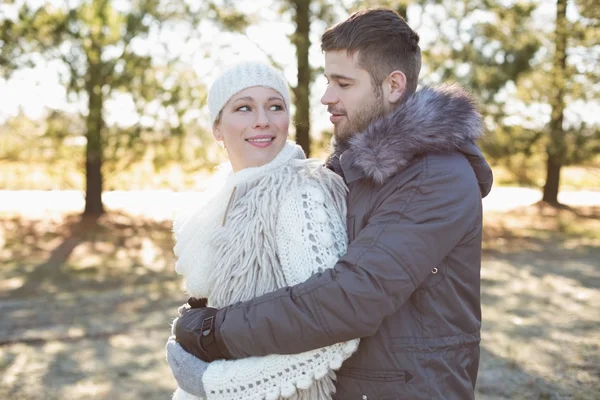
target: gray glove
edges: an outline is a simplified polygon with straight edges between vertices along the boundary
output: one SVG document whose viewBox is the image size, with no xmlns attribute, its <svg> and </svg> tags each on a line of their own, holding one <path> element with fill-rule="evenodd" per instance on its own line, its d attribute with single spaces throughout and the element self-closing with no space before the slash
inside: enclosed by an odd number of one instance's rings
<svg viewBox="0 0 600 400">
<path fill-rule="evenodd" d="M 206 396 L 202 380 L 203 375 L 209 364 L 199 359 L 187 352 L 175 341 L 174 337 L 170 337 L 166 345 L 166 357 L 174 377 L 179 387 L 188 393 L 196 396 L 205 398 Z"/>
</svg>

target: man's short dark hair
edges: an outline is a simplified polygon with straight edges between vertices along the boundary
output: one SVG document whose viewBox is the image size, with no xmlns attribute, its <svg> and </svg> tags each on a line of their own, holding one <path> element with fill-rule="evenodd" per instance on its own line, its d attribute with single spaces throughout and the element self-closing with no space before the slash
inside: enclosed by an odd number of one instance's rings
<svg viewBox="0 0 600 400">
<path fill-rule="evenodd" d="M 412 30 L 400 15 L 390 9 L 368 9 L 353 14 L 346 20 L 330 28 L 323 34 L 321 47 L 323 51 L 346 50 L 350 56 L 358 51 L 359 57 L 359 66 L 369 72 L 374 86 L 378 89 L 383 81 L 392 71 L 399 70 L 405 74 L 407 80 L 406 95 L 411 95 L 416 91 L 421 64 L 421 53 L 418 34 Z"/>
</svg>

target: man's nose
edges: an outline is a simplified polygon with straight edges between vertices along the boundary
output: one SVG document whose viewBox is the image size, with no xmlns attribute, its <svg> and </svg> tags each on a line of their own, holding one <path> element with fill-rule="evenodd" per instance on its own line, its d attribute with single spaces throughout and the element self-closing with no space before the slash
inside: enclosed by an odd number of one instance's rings
<svg viewBox="0 0 600 400">
<path fill-rule="evenodd" d="M 328 86 L 325 91 L 325 92 L 321 98 L 321 103 L 324 105 L 336 104 L 339 100 L 331 88 L 331 86 Z"/>
</svg>

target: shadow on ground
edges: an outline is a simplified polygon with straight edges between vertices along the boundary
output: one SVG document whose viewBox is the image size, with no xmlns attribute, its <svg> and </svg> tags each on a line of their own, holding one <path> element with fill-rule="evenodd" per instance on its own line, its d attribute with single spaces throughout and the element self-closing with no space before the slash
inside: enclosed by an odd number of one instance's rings
<svg viewBox="0 0 600 400">
<path fill-rule="evenodd" d="M 97 220 L 83 219 L 77 215 L 67 215 L 64 219 L 32 220 L 16 216 L 0 219 L 0 231 L 3 236 L 4 248 L 0 253 L 3 261 L 2 270 L 3 286 L 0 297 L 51 296 L 61 292 L 88 289 L 102 290 L 113 287 L 177 279 L 174 269 L 175 262 L 172 252 L 171 222 L 165 221 L 155 221 L 118 213 L 112 213 Z"/>
<path fill-rule="evenodd" d="M 516 210 L 506 214 L 491 214 L 486 217 L 482 274 L 483 331 L 482 340 L 483 353 L 478 389 L 482 399 L 594 399 L 600 390 L 600 316 L 596 311 L 600 304 L 600 207 L 558 210 L 540 206 Z"/>
<path fill-rule="evenodd" d="M 168 399 L 175 386 L 164 358 L 164 346 L 176 308 L 186 299 L 173 266 L 171 223 L 112 213 L 96 221 L 83 221 L 77 216 L 31 220 L 20 217 L 0 217 L 1 268 L 0 293 L 0 398 L 39 399 Z M 595 399 L 600 390 L 600 317 L 596 311 L 600 306 L 600 208 L 559 210 L 532 207 L 504 213 L 490 213 L 485 217 L 484 256 L 482 269 L 483 333 L 477 399 Z"/>
</svg>

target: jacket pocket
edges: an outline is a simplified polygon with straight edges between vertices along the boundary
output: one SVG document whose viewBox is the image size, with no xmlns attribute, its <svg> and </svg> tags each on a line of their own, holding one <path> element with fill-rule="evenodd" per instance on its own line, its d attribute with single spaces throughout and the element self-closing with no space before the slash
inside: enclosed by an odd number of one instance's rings
<svg viewBox="0 0 600 400">
<path fill-rule="evenodd" d="M 377 398 L 379 399 L 376 400 L 407 400 L 412 398 L 408 397 L 407 397 L 399 393 L 391 393 L 389 394 L 383 395 Z"/>
<path fill-rule="evenodd" d="M 474 346 L 478 346 L 480 342 L 480 332 L 475 332 L 471 333 L 464 333 L 452 336 L 426 337 L 391 337 L 389 340 L 389 346 L 392 352 L 397 353 L 442 353 L 449 350 L 453 350 L 461 348 L 470 348 Z"/>
<path fill-rule="evenodd" d="M 421 386 L 412 384 L 412 374 L 405 370 L 386 370 L 366 369 L 350 367 L 345 367 L 336 373 L 337 376 L 336 393 L 333 400 L 412 400 L 425 398 L 418 395 L 425 392 Z"/>
<path fill-rule="evenodd" d="M 337 376 L 345 376 L 353 379 L 379 382 L 398 381 L 404 381 L 405 383 L 413 377 L 406 371 L 396 370 L 377 370 L 348 367 L 337 372 Z"/>
</svg>

